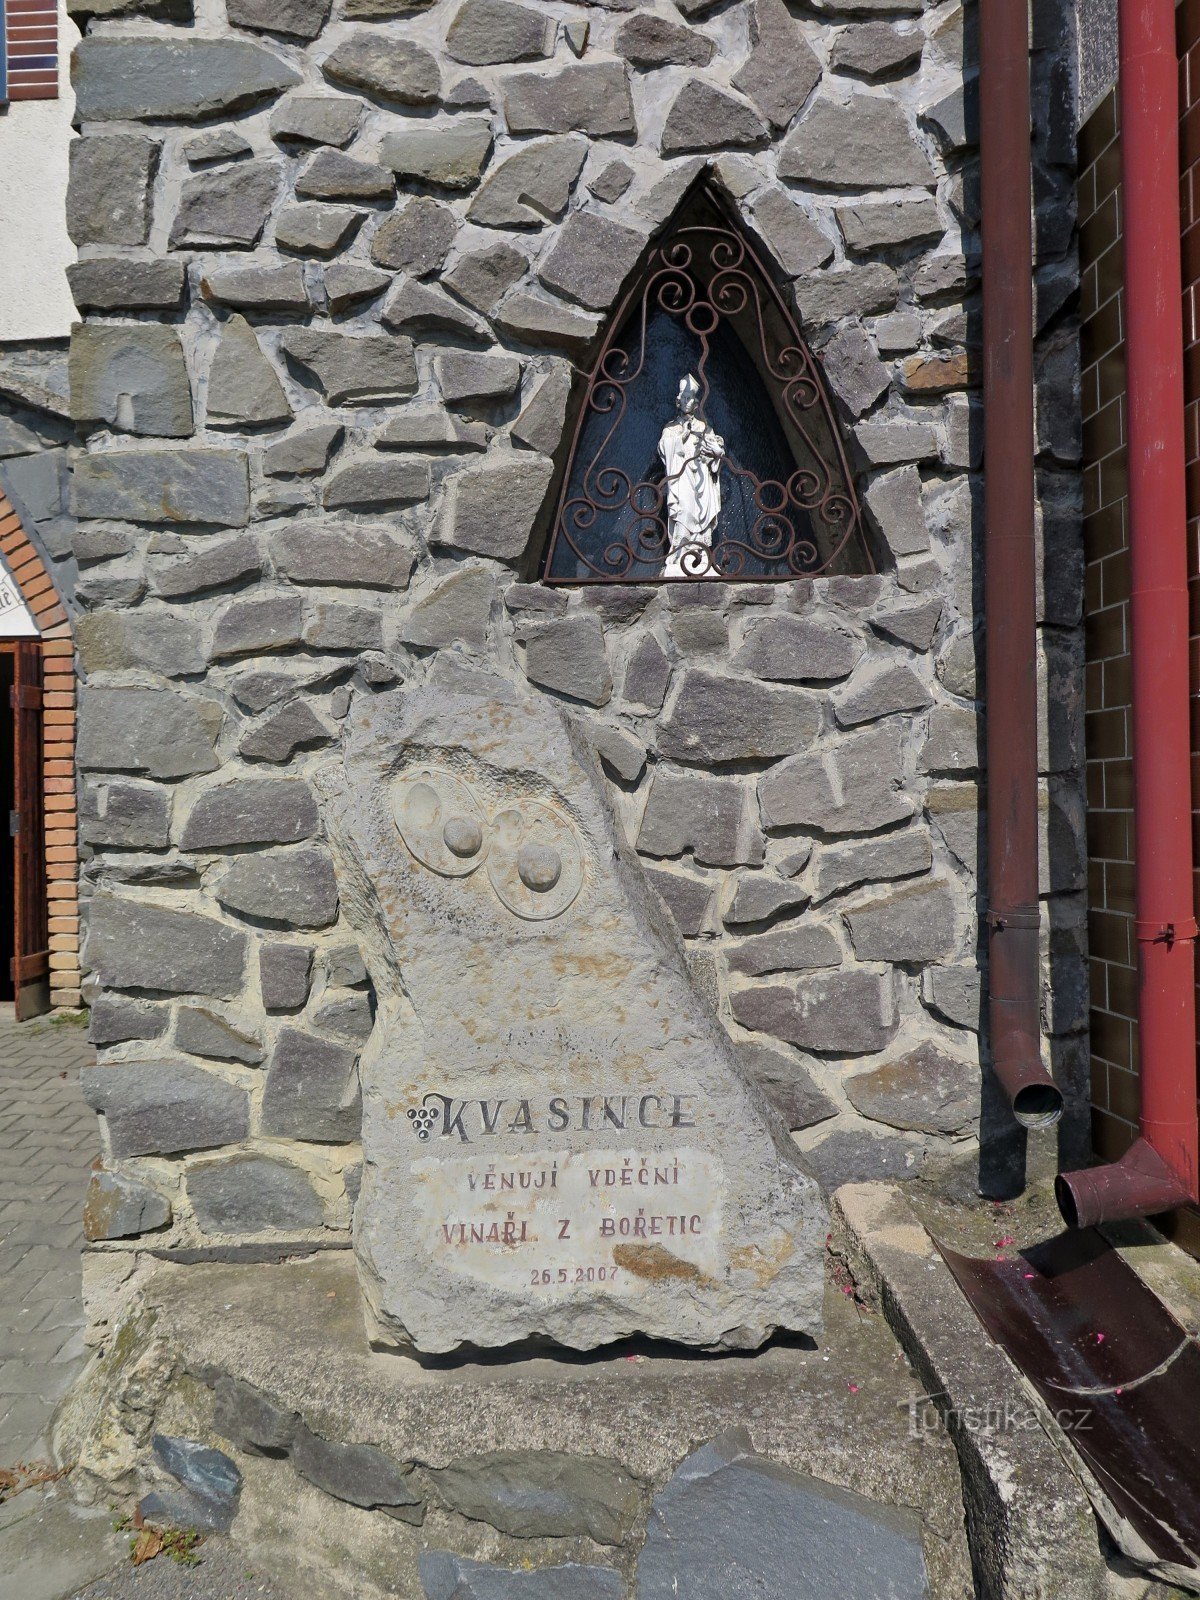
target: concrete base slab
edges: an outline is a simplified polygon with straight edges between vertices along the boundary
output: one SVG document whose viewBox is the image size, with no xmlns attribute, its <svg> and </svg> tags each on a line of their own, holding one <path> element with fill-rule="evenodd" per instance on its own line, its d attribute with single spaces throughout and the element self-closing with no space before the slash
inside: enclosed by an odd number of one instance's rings
<svg viewBox="0 0 1200 1600">
<path fill-rule="evenodd" d="M 29 1490 L 0 1507 L 0 1594 L 18 1600 L 68 1600 L 84 1587 L 107 1574 L 128 1558 L 127 1541 L 113 1531 L 111 1512 L 81 1508 L 62 1491 L 52 1494 Z"/>
<path fill-rule="evenodd" d="M 845 1186 L 834 1195 L 833 1240 L 867 1298 L 881 1310 L 899 1340 L 929 1398 L 913 1415 L 916 1428 L 944 1429 L 958 1450 L 977 1590 L 982 1600 L 1106 1600 L 1110 1580 L 1094 1515 L 1080 1481 L 1042 1427 L 1015 1366 L 987 1336 L 904 1193 L 885 1183 Z M 1013 1242 L 1003 1230 L 992 1246 Z"/>
<path fill-rule="evenodd" d="M 233 1539 L 270 1583 L 317 1600 L 372 1600 L 385 1595 L 423 1600 L 418 1557 L 432 1551 L 529 1572 L 572 1564 L 613 1569 L 631 1592 L 652 1502 L 696 1448 L 739 1427 L 758 1456 L 909 1515 L 917 1528 L 934 1600 L 962 1600 L 973 1592 L 960 1479 L 953 1445 L 944 1435 L 912 1436 L 908 1406 L 920 1389 L 883 1318 L 860 1308 L 838 1282 L 829 1283 L 821 1343 L 778 1343 L 752 1355 L 690 1356 L 634 1345 L 589 1355 L 430 1364 L 368 1347 L 352 1258 L 339 1254 L 268 1266 L 152 1264 L 102 1354 L 60 1417 L 55 1448 L 78 1461 L 72 1489 L 127 1501 L 158 1485 L 148 1445 L 153 1432 L 195 1439 L 228 1452 L 244 1476 Z"/>
</svg>

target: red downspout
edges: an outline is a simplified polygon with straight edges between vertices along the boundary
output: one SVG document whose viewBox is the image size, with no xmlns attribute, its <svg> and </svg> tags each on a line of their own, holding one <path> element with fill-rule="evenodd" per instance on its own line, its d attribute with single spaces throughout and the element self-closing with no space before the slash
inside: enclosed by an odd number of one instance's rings
<svg viewBox="0 0 1200 1600">
<path fill-rule="evenodd" d="M 989 1016 L 993 1069 L 1008 1094 L 1017 1121 L 1028 1127 L 1051 1125 L 1062 1115 L 1063 1099 L 1041 1059 L 1038 875 L 1038 830 L 1033 331 L 1029 37 L 1027 0 L 980 0 L 980 90 L 985 508 L 985 580 L 988 780 Z"/>
<path fill-rule="evenodd" d="M 1189 646 L 1179 174 L 1179 112 L 1174 0 L 1120 0 L 1120 94 L 1131 585 L 1132 699 L 1139 1051 L 1142 1101 L 1140 1137 L 1118 1163 L 1058 1176 L 1056 1196 L 1067 1223 L 1080 1226 L 1162 1212 L 1197 1199 L 1198 1153 L 1192 819 L 1189 706 Z"/>
</svg>

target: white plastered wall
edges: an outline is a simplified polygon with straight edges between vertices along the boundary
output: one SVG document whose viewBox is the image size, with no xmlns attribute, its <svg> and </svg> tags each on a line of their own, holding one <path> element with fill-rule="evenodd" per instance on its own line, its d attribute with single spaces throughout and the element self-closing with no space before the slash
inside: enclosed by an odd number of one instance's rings
<svg viewBox="0 0 1200 1600">
<path fill-rule="evenodd" d="M 74 98 L 70 90 L 69 61 L 80 34 L 65 14 L 65 0 L 59 0 L 60 95 L 56 100 L 18 101 L 0 109 L 0 344 L 68 337 L 75 314 L 65 269 L 76 257 L 66 229 L 66 196 Z"/>
<path fill-rule="evenodd" d="M 0 640 L 38 636 L 40 630 L 27 607 L 15 580 L 4 562 L 0 558 Z"/>
</svg>

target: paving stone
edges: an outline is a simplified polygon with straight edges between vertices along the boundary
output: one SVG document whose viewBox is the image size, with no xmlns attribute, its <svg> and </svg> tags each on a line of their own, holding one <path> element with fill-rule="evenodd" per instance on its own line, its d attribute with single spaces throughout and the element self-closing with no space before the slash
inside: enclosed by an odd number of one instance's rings
<svg viewBox="0 0 1200 1600">
<path fill-rule="evenodd" d="M 656 712 L 662 707 L 671 673 L 671 662 L 659 641 L 652 635 L 646 635 L 636 646 L 629 659 L 622 687 L 623 698 L 632 706 Z"/>
<path fill-rule="evenodd" d="M 738 1044 L 738 1059 L 791 1131 L 798 1131 L 837 1116 L 840 1110 L 835 1101 L 814 1081 L 810 1069 L 800 1057 L 776 1047 L 754 1042 Z"/>
<path fill-rule="evenodd" d="M 322 495 L 323 505 L 330 509 L 351 509 L 372 510 L 418 503 L 428 498 L 431 487 L 431 476 L 428 462 L 418 457 L 365 457 L 342 464 L 328 479 Z"/>
<path fill-rule="evenodd" d="M 180 844 L 184 850 L 217 849 L 247 845 L 295 843 L 313 836 L 320 824 L 315 798 L 307 783 L 297 778 L 265 779 L 237 778 L 205 791 L 195 800 L 182 833 Z"/>
<path fill-rule="evenodd" d="M 980 1113 L 980 1065 L 957 1059 L 927 1041 L 911 1052 L 845 1081 L 846 1093 L 852 1104 L 865 1117 L 903 1130 L 949 1135 L 963 1135 L 977 1126 Z"/>
<path fill-rule="evenodd" d="M 150 1154 L 157 1155 L 210 1148 L 238 1142 L 247 1136 L 249 1105 L 247 1092 L 209 1070 L 181 1062 L 166 1060 L 137 1060 L 90 1068 L 81 1075 L 82 1092 L 89 1106 L 105 1115 L 112 1155 L 116 1159 Z"/>
<path fill-rule="evenodd" d="M 926 652 L 931 647 L 945 605 L 939 597 L 934 596 L 917 604 L 893 606 L 872 616 L 870 622 L 871 629 L 884 638 L 906 645 L 919 652 Z"/>
<path fill-rule="evenodd" d="M 222 717 L 219 706 L 169 690 L 131 687 L 104 688 L 92 684 L 81 698 L 77 758 L 83 771 L 130 771 L 161 779 L 173 779 L 215 770 L 220 765 L 214 749 Z"/>
<path fill-rule="evenodd" d="M 522 451 L 519 455 L 495 453 L 478 466 L 456 474 L 448 482 L 441 520 L 433 542 L 502 560 L 513 561 L 524 552 L 554 471 L 550 459 Z"/>
<path fill-rule="evenodd" d="M 687 938 L 693 938 L 706 931 L 713 897 L 713 884 L 709 879 L 696 878 L 684 873 L 659 869 L 644 863 L 643 870 L 646 878 L 663 899 L 682 935 Z"/>
<path fill-rule="evenodd" d="M 926 968 L 922 974 L 922 998 L 938 1014 L 957 1027 L 979 1033 L 981 1025 L 982 978 L 978 966 L 972 963 L 957 965 L 942 965 Z"/>
<path fill-rule="evenodd" d="M 856 955 L 860 960 L 921 963 L 938 960 L 951 954 L 958 940 L 958 923 L 953 892 L 947 883 L 935 879 L 882 892 L 879 897 L 844 914 Z"/>
<path fill-rule="evenodd" d="M 639 1496 L 636 1484 L 617 1464 L 606 1460 L 550 1450 L 500 1450 L 487 1452 L 426 1472 L 436 1496 L 450 1509 L 475 1522 L 483 1522 L 511 1536 L 525 1538 L 585 1536 L 599 1544 L 621 1545 L 639 1512 Z"/>
<path fill-rule="evenodd" d="M 699 78 L 691 78 L 683 86 L 668 112 L 661 138 L 661 150 L 664 157 L 732 148 L 754 148 L 769 141 L 769 131 L 758 113 L 749 102 L 736 97 Z"/>
<path fill-rule="evenodd" d="M 703 763 L 748 760 L 764 760 L 791 754 L 813 741 L 819 726 L 819 708 L 814 697 L 800 690 L 773 688 L 748 680 L 691 669 L 683 673 L 676 695 L 658 731 L 658 748 L 665 756 Z"/>
<path fill-rule="evenodd" d="M 272 1456 L 286 1454 L 294 1441 L 300 1419 L 298 1413 L 280 1408 L 259 1390 L 244 1381 L 228 1376 L 221 1376 L 214 1385 L 213 1427 L 215 1431 L 247 1454 Z"/>
<path fill-rule="evenodd" d="M 845 1184 L 904 1181 L 918 1176 L 925 1161 L 928 1149 L 923 1142 L 910 1141 L 861 1129 L 832 1130 L 821 1142 L 805 1151 L 805 1163 L 817 1179 L 824 1194 L 830 1196 Z"/>
<path fill-rule="evenodd" d="M 168 598 L 181 598 L 228 586 L 261 573 L 262 559 L 257 542 L 252 536 L 244 535 L 206 544 L 194 553 L 183 557 L 154 563 L 152 569 L 153 584 L 158 593 Z"/>
<path fill-rule="evenodd" d="M 806 276 L 798 280 L 794 287 L 797 302 L 804 324 L 818 328 L 834 324 L 849 316 L 866 315 L 890 310 L 895 307 L 899 291 L 899 280 L 894 269 L 880 261 L 859 265 L 849 264 Z"/>
<path fill-rule="evenodd" d="M 493 315 L 499 330 L 515 339 L 534 346 L 555 348 L 582 354 L 592 343 L 600 329 L 600 317 L 573 309 L 542 294 L 518 292 L 508 296 Z"/>
<path fill-rule="evenodd" d="M 574 62 L 554 72 L 513 73 L 505 77 L 502 90 L 503 110 L 510 134 L 579 132 L 597 138 L 636 133 L 636 124 L 626 68 L 619 62 Z"/>
<path fill-rule="evenodd" d="M 731 927 L 764 921 L 783 913 L 802 909 L 810 899 L 809 892 L 792 881 L 769 872 L 743 874 L 736 880 L 735 891 L 723 917 L 724 922 Z"/>
<path fill-rule="evenodd" d="M 763 857 L 762 839 L 750 813 L 746 788 L 736 779 L 674 771 L 658 766 L 654 772 L 637 840 L 638 851 L 651 856 L 671 857 L 690 852 L 698 863 L 716 866 L 759 865 Z"/>
<path fill-rule="evenodd" d="M 436 58 L 427 50 L 413 41 L 370 32 L 360 29 L 344 37 L 322 64 L 324 75 L 333 83 L 361 91 L 382 101 L 417 106 L 435 103 L 440 93 L 441 77 Z"/>
<path fill-rule="evenodd" d="M 248 40 L 180 38 L 165 33 L 154 36 L 88 35 L 75 48 L 72 77 L 78 119 L 81 123 L 118 119 L 166 118 L 187 121 L 250 107 L 300 82 L 300 74 L 274 52 Z"/>
<path fill-rule="evenodd" d="M 171 1205 L 165 1196 L 143 1181 L 124 1174 L 103 1171 L 92 1174 L 83 1213 L 84 1235 L 88 1241 L 95 1242 L 132 1237 L 162 1227 L 171 1220 Z"/>
<path fill-rule="evenodd" d="M 733 1019 L 749 1029 L 763 1032 L 812 1052 L 846 1056 L 884 1050 L 896 1033 L 899 1021 L 892 980 L 864 968 L 828 971 L 785 985 L 764 985 L 733 991 L 729 999 Z"/>
<path fill-rule="evenodd" d="M 168 438 L 186 438 L 192 431 L 192 391 L 187 380 L 187 364 L 177 330 L 138 323 L 122 326 L 82 324 L 70 335 L 70 409 L 76 422 L 107 424 L 130 434 L 156 434 Z"/>
<path fill-rule="evenodd" d="M 562 440 L 567 408 L 573 380 L 573 369 L 564 362 L 555 362 L 550 371 L 542 380 L 510 430 L 512 438 L 545 455 L 552 455 Z"/>
<path fill-rule="evenodd" d="M 919 60 L 924 42 L 923 34 L 917 29 L 903 29 L 886 22 L 865 22 L 855 26 L 843 28 L 836 38 L 831 58 L 832 65 L 840 70 L 857 72 L 866 76 L 880 76 Z"/>
<path fill-rule="evenodd" d="M 853 735 L 828 754 L 802 754 L 782 762 L 757 782 L 764 827 L 812 827 L 828 834 L 869 834 L 913 815 L 915 805 L 902 791 L 901 733 L 892 725 Z"/>
<path fill-rule="evenodd" d="M 215 661 L 250 654 L 257 654 L 289 648 L 300 643 L 302 624 L 302 602 L 299 596 L 284 591 L 272 594 L 260 594 L 231 601 L 216 617 L 210 656 Z"/>
<path fill-rule="evenodd" d="M 89 1009 L 88 1037 L 93 1044 L 100 1046 L 162 1037 L 168 1027 L 169 1013 L 167 1007 L 158 1004 L 132 1001 L 119 995 L 96 995 Z"/>
<path fill-rule="evenodd" d="M 519 147 L 491 171 L 466 212 L 470 221 L 488 227 L 540 227 L 547 221 L 562 218 L 587 154 L 587 140 L 573 135 L 534 141 Z M 502 294 L 524 271 L 529 262 L 507 243 L 466 258 L 452 269 L 445 282 L 482 311 L 491 311 Z"/>
<path fill-rule="evenodd" d="M 860 417 L 889 388 L 891 380 L 887 369 L 881 361 L 870 337 L 860 325 L 852 324 L 839 330 L 820 350 L 820 360 L 830 387 L 852 417 Z"/>
<path fill-rule="evenodd" d="M 412 342 L 402 337 L 342 334 L 334 331 L 294 329 L 285 333 L 281 342 L 286 355 L 314 376 L 330 406 L 407 398 L 416 392 L 418 380 Z"/>
<path fill-rule="evenodd" d="M 263 351 L 253 330 L 244 317 L 235 314 L 222 328 L 219 342 L 209 374 L 207 397 L 207 413 L 210 422 L 244 425 L 276 424 L 290 421 L 292 413 L 281 383 L 270 360 Z"/>
<path fill-rule="evenodd" d="M 350 992 L 339 995 L 334 990 L 327 990 L 324 997 L 312 1012 L 313 1025 L 338 1038 L 361 1046 L 370 1038 L 374 1025 L 374 1013 L 370 997 L 365 994 Z"/>
<path fill-rule="evenodd" d="M 73 298 L 79 309 L 106 312 L 160 309 L 173 310 L 182 304 L 186 283 L 186 270 L 182 262 L 163 260 L 138 260 L 121 257 L 95 257 L 71 263 L 66 270 Z"/>
<path fill-rule="evenodd" d="M 647 751 L 644 744 L 620 728 L 594 722 L 588 731 L 592 743 L 607 769 L 627 784 L 636 782 L 645 768 Z"/>
<path fill-rule="evenodd" d="M 275 226 L 275 241 L 280 248 L 299 255 L 326 258 L 335 254 L 353 238 L 364 218 L 364 213 L 350 207 L 307 202 L 284 206 L 278 215 Z"/>
<path fill-rule="evenodd" d="M 246 937 L 240 931 L 212 917 L 101 893 L 94 896 L 88 918 L 84 957 L 103 987 L 175 994 L 196 994 L 229 999 L 240 993 L 246 964 Z"/>
<path fill-rule="evenodd" d="M 605 705 L 612 695 L 612 680 L 606 656 L 601 625 L 595 616 L 579 613 L 532 626 L 521 636 L 525 645 L 525 672 L 532 682 L 595 706 Z"/>
<path fill-rule="evenodd" d="M 111 134 L 70 141 L 69 150 L 70 167 L 66 203 L 67 231 L 76 245 L 144 245 L 148 240 L 151 221 L 151 193 L 161 153 L 159 142 L 137 134 Z"/>
<path fill-rule="evenodd" d="M 360 1137 L 361 1101 L 355 1068 L 358 1056 L 352 1049 L 295 1028 L 285 1027 L 280 1032 L 269 1068 L 262 1110 L 262 1131 L 268 1135 L 319 1142 L 343 1143 Z"/>
<path fill-rule="evenodd" d="M 170 236 L 171 249 L 252 248 L 260 238 L 280 189 L 282 172 L 270 161 L 255 161 L 186 178 Z"/>
<path fill-rule="evenodd" d="M 331 0 L 227 0 L 228 21 L 233 25 L 250 29 L 278 33 L 305 40 L 313 40 L 318 37 L 328 20 L 331 8 Z"/>
<path fill-rule="evenodd" d="M 198 627 L 179 611 L 146 605 L 124 614 L 108 610 L 84 614 L 75 625 L 80 665 L 88 672 L 117 671 L 140 667 L 168 676 L 183 676 L 203 672 L 205 660 Z"/>
<path fill-rule="evenodd" d="M 529 61 L 544 58 L 552 52 L 555 29 L 554 21 L 534 8 L 507 0 L 464 0 L 456 12 L 446 35 L 446 52 L 454 60 L 467 65 L 480 66 Z"/>
<path fill-rule="evenodd" d="M 230 1061 L 252 1066 L 260 1064 L 265 1057 L 261 1041 L 246 1031 L 240 1030 L 218 1014 L 203 1007 L 181 1007 L 177 1013 L 175 1039 L 177 1047 L 192 1054 L 220 1061 Z"/>
<path fill-rule="evenodd" d="M 933 169 L 896 99 L 854 92 L 843 102 L 818 96 L 780 149 L 779 176 L 811 184 L 869 189 L 933 184 Z"/>
<path fill-rule="evenodd" d="M 611 219 L 595 213 L 576 211 L 564 223 L 551 249 L 538 265 L 537 273 L 540 283 L 591 310 L 602 310 L 610 307 L 639 260 L 647 242 L 645 235 Z"/>
<path fill-rule="evenodd" d="M 834 254 L 834 244 L 808 216 L 800 205 L 781 188 L 771 187 L 755 200 L 752 209 L 753 220 L 782 269 L 790 277 L 797 277 L 827 263 Z"/>
<path fill-rule="evenodd" d="M 353 262 L 337 262 L 325 267 L 323 274 L 323 283 L 328 310 L 335 314 L 374 298 L 393 281 L 392 274 Z"/>
<path fill-rule="evenodd" d="M 327 468 L 331 454 L 344 437 L 344 427 L 339 423 L 326 423 L 317 425 L 289 435 L 268 447 L 262 454 L 262 470 L 268 476 L 290 477 L 321 473 Z"/>
<path fill-rule="evenodd" d="M 686 1460 L 653 1503 L 637 1567 L 636 1600 L 669 1600 L 686 1593 L 688 1600 L 725 1600 L 758 1594 L 831 1595 L 852 1592 L 860 1600 L 921 1600 L 928 1593 L 919 1517 L 789 1470 L 755 1453 L 747 1430 L 737 1429 L 703 1446 Z M 845 1581 L 846 1552 L 853 1552 L 853 1586 Z"/>
<path fill-rule="evenodd" d="M 383 200 L 392 198 L 395 191 L 394 176 L 383 166 L 361 160 L 334 149 L 324 148 L 315 153 L 297 177 L 295 191 L 298 198 L 319 201 L 344 200 Z"/>
<path fill-rule="evenodd" d="M 423 1551 L 419 1558 L 419 1569 L 426 1600 L 620 1600 L 625 1592 L 624 1580 L 614 1569 L 592 1565 L 569 1564 L 532 1570 L 505 1568 L 464 1558 L 447 1552 Z"/>
<path fill-rule="evenodd" d="M 201 279 L 201 291 L 205 299 L 235 308 L 260 312 L 290 311 L 308 313 L 310 306 L 302 265 L 297 262 L 267 267 L 230 267 L 206 272 Z"/>
<path fill-rule="evenodd" d="M 517 358 L 501 354 L 461 351 L 446 351 L 435 356 L 434 367 L 443 398 L 451 407 L 504 400 L 512 397 L 520 386 L 521 364 Z"/>
<path fill-rule="evenodd" d="M 377 448 L 434 453 L 467 453 L 486 449 L 492 432 L 485 424 L 450 415 L 441 408 L 410 407 L 392 416 L 377 436 L 375 442 Z"/>
<path fill-rule="evenodd" d="M 416 560 L 416 549 L 386 526 L 330 520 L 319 522 L 293 522 L 280 527 L 270 538 L 271 555 L 277 571 L 296 583 L 332 587 L 355 586 L 375 587 L 397 592 L 407 589 Z"/>
<path fill-rule="evenodd" d="M 857 675 L 833 699 L 833 711 L 839 726 L 849 728 L 901 712 L 918 712 L 933 703 L 929 690 L 910 665 L 903 662 L 885 661 L 869 667 Z"/>
<path fill-rule="evenodd" d="M 297 93 L 285 97 L 272 111 L 269 124 L 271 137 L 278 141 L 344 147 L 352 141 L 359 128 L 364 109 L 363 102 L 353 97 Z"/>
<path fill-rule="evenodd" d="M 812 877 L 814 902 L 819 903 L 847 889 L 864 884 L 914 876 L 928 871 L 932 864 L 932 848 L 929 833 L 923 829 L 909 829 L 874 840 L 857 841 L 848 845 L 827 845 L 820 849 Z"/>
<path fill-rule="evenodd" d="M 607 163 L 598 175 L 589 182 L 589 190 L 595 197 L 607 203 L 613 203 L 627 192 L 634 178 L 634 169 L 627 163 L 619 159 Z"/>
<path fill-rule="evenodd" d="M 750 10 L 751 55 L 733 76 L 733 86 L 750 99 L 775 128 L 785 128 L 801 108 L 821 77 L 821 63 L 782 0 L 754 0 Z"/>
<path fill-rule="evenodd" d="M 839 966 L 842 960 L 842 951 L 832 930 L 817 924 L 803 923 L 756 934 L 729 946 L 727 958 L 729 971 L 751 977 Z"/>
<path fill-rule="evenodd" d="M 492 149 L 491 123 L 485 118 L 465 118 L 449 126 L 417 126 L 402 132 L 388 132 L 383 137 L 380 158 L 383 164 L 399 177 L 455 190 L 471 189 L 478 182 Z"/>
<path fill-rule="evenodd" d="M 290 943 L 269 942 L 260 947 L 260 984 L 265 1010 L 274 1013 L 301 1010 L 307 1002 L 311 986 L 312 950 L 310 946 Z"/>
<path fill-rule="evenodd" d="M 935 201 L 930 195 L 912 199 L 899 199 L 837 207 L 836 214 L 848 247 L 852 251 L 866 252 L 906 245 L 941 236 L 944 226 Z"/>
<path fill-rule="evenodd" d="M 921 751 L 919 765 L 922 772 L 966 772 L 978 770 L 979 764 L 978 716 L 973 710 L 950 705 L 942 705 L 934 708 L 929 717 L 928 734 Z"/>
<path fill-rule="evenodd" d="M 297 1429 L 291 1453 L 292 1464 L 301 1476 L 334 1498 L 368 1508 L 385 1507 L 405 1520 L 420 1521 L 421 1496 L 419 1482 L 413 1478 L 411 1466 L 401 1467 L 373 1445 L 330 1442 L 312 1434 L 302 1422 Z"/>
<path fill-rule="evenodd" d="M 495 598 L 495 577 L 491 568 L 481 565 L 467 565 L 444 578 L 403 617 L 399 636 L 403 643 L 423 648 L 437 649 L 455 644 L 462 644 L 471 650 L 480 651 L 486 648 L 489 622 Z"/>
<path fill-rule="evenodd" d="M 371 241 L 371 259 L 377 266 L 410 272 L 420 277 L 439 271 L 443 265 L 460 227 L 459 218 L 450 207 L 430 197 L 419 195 L 384 220 Z"/>
<path fill-rule="evenodd" d="M 191 1165 L 187 1173 L 187 1191 L 201 1231 L 206 1234 L 252 1234 L 260 1232 L 306 1230 L 323 1227 L 323 1207 L 307 1175 L 296 1165 L 257 1154 L 235 1156 L 225 1161 Z"/>
<path fill-rule="evenodd" d="M 754 619 L 748 626 L 744 643 L 732 658 L 732 664 L 755 677 L 778 682 L 831 682 L 848 676 L 862 657 L 863 647 L 860 640 L 842 629 L 823 625 L 804 617 L 781 615 Z"/>
<path fill-rule="evenodd" d="M 254 148 L 231 127 L 214 130 L 190 140 L 183 146 L 183 156 L 189 165 L 196 166 L 236 159 L 252 154 Z"/>
<path fill-rule="evenodd" d="M 317 929 L 330 925 L 337 916 L 338 894 L 331 858 L 324 848 L 303 847 L 284 851 L 270 851 L 240 856 L 227 867 L 216 885 L 216 898 L 225 909 L 253 919 L 286 925 L 298 929 Z"/>
<path fill-rule="evenodd" d="M 222 1452 L 195 1440 L 155 1434 L 152 1440 L 153 1453 L 160 1465 L 182 1485 L 201 1513 L 191 1525 L 204 1530 L 227 1532 L 235 1516 L 242 1483 L 242 1474 L 233 1461 Z"/>
<path fill-rule="evenodd" d="M 909 465 L 875 477 L 867 488 L 864 498 L 866 506 L 893 554 L 898 557 L 920 553 L 929 549 L 929 537 L 922 497 L 920 475 L 916 466 Z"/>
<path fill-rule="evenodd" d="M 956 351 L 950 353 L 927 356 L 919 354 L 906 358 L 901 367 L 901 384 L 906 393 L 917 395 L 939 395 L 966 388 L 972 379 L 973 359 L 967 351 Z"/>
<path fill-rule="evenodd" d="M 377 609 L 351 605 L 321 603 L 314 607 L 305 632 L 305 642 L 312 648 L 321 650 L 358 652 L 383 649 L 382 619 Z"/>
<path fill-rule="evenodd" d="M 640 12 L 624 23 L 616 35 L 614 46 L 616 52 L 634 65 L 647 70 L 671 65 L 705 67 L 710 63 L 716 51 L 715 41 L 691 28 L 649 12 Z"/>
</svg>

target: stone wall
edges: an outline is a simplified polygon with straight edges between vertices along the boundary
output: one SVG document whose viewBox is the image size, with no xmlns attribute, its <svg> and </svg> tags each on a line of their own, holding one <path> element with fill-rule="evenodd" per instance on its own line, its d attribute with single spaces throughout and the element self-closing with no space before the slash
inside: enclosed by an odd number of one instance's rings
<svg viewBox="0 0 1200 1600">
<path fill-rule="evenodd" d="M 345 1241 L 358 1181 L 356 1059 L 372 1027 L 371 983 L 342 913 L 311 774 L 334 753 L 354 699 L 461 664 L 526 678 L 576 713 L 600 750 L 622 823 L 678 923 L 697 986 L 717 1007 L 827 1187 L 852 1176 L 909 1175 L 973 1155 L 980 1082 L 979 868 L 980 848 L 978 261 L 972 29 L 953 2 L 821 0 L 797 19 L 779 0 L 517 4 L 482 0 L 253 0 L 213 1 L 184 30 L 181 10 L 124 5 L 120 19 L 91 21 L 74 63 L 82 137 L 72 155 L 73 287 L 85 321 L 72 342 L 72 406 L 86 442 L 72 490 L 88 567 L 81 747 L 93 1033 L 101 1055 L 86 1092 L 104 1116 L 107 1161 L 88 1208 L 90 1238 L 183 1247 Z M 886 571 L 782 584 L 546 589 L 536 581 L 550 488 L 570 437 L 569 363 L 583 370 L 629 266 L 704 166 L 778 268 L 834 394 Z M 1042 584 L 1040 600 L 1047 1046 L 1078 1100 L 1084 1074 L 1081 680 L 1072 11 L 1040 6 L 1035 37 Z"/>
</svg>

